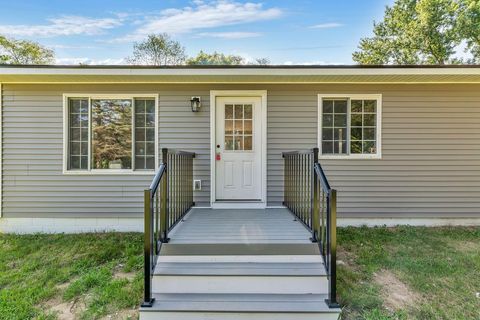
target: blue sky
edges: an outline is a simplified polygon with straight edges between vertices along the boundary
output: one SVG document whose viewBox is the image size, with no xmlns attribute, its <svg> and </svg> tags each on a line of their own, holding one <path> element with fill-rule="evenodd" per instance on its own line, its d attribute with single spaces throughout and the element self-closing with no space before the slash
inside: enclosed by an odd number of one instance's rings
<svg viewBox="0 0 480 320">
<path fill-rule="evenodd" d="M 360 38 L 371 35 L 374 20 L 378 21 L 382 19 L 385 6 L 392 4 L 394 0 L 277 0 L 249 1 L 233 0 L 192 0 L 130 1 L 116 0 L 76 1 L 54 0 L 47 1 L 31 0 L 0 0 L 0 34 L 12 37 L 35 40 L 55 50 L 58 64 L 78 63 L 107 64 L 118 64 L 132 52 L 133 42 L 142 40 L 149 33 L 167 32 L 186 47 L 187 54 L 194 55 L 200 50 L 209 52 L 218 51 L 230 54 L 239 54 L 250 60 L 266 56 L 274 64 L 352 64 L 351 54 L 356 48 Z"/>
</svg>

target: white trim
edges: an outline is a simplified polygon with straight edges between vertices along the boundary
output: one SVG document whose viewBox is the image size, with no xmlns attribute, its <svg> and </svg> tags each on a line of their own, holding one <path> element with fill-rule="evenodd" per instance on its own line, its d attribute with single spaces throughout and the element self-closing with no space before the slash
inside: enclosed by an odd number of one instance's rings
<svg viewBox="0 0 480 320">
<path fill-rule="evenodd" d="M 215 181 L 215 148 L 214 148 L 216 137 L 216 112 L 216 97 L 261 97 L 262 125 L 262 148 L 261 152 L 262 162 L 262 175 L 261 208 L 265 208 L 267 201 L 266 197 L 267 195 L 267 90 L 211 90 L 210 93 L 210 180 L 210 203 L 213 208 L 217 208 L 216 198 L 215 194 L 216 190 Z M 223 208 L 242 208 L 245 203 L 237 202 L 230 202 L 226 203 L 222 203 Z"/>
<path fill-rule="evenodd" d="M 3 89 L 1 81 L 0 83 L 0 218 L 2 218 L 3 214 Z"/>
<path fill-rule="evenodd" d="M 282 205 L 276 205 L 278 206 L 272 205 L 268 205 L 263 208 L 265 209 L 285 209 L 286 207 Z M 210 205 L 206 205 L 202 206 L 195 206 L 195 209 L 212 209 L 212 206 Z"/>
<path fill-rule="evenodd" d="M 382 226 L 392 227 L 401 225 L 420 226 L 428 226 L 432 227 L 437 226 L 480 226 L 480 218 L 338 218 L 337 226 L 342 227 L 350 226 L 357 227 L 365 226 L 369 227 Z"/>
<path fill-rule="evenodd" d="M 115 231 L 118 232 L 143 232 L 143 218 L 120 218 L 115 218 L 2 218 L 0 221 L 0 233 L 18 233 L 22 234 L 35 233 L 72 233 L 95 232 Z"/>
<path fill-rule="evenodd" d="M 34 233 L 72 233 L 95 232 L 113 231 L 120 232 L 143 232 L 143 218 L 59 218 L 9 218 L 3 217 L 0 221 L 0 233 L 19 233 L 23 234 Z M 357 227 L 362 226 L 374 227 L 372 226 L 386 226 L 391 227 L 400 225 L 423 226 L 480 226 L 480 218 L 339 218 L 337 223 L 338 227 L 353 226 Z"/>
<path fill-rule="evenodd" d="M 264 209 L 267 207 L 266 206 L 265 202 L 240 202 L 230 201 L 226 201 L 224 202 L 216 202 L 212 203 L 211 208 L 214 209 Z"/>
<path fill-rule="evenodd" d="M 200 76 L 204 75 L 211 76 L 259 75 L 288 76 L 358 76 L 381 75 L 480 75 L 480 68 L 470 67 L 446 68 L 427 68 L 423 67 L 413 68 L 404 68 L 400 67 L 396 68 L 341 67 L 337 68 L 333 67 L 321 67 L 303 68 L 287 67 L 277 66 L 279 67 L 259 68 L 87 68 L 57 67 L 48 68 L 30 67 L 0 67 L 0 75 L 79 75 L 126 76 Z"/>
<path fill-rule="evenodd" d="M 317 109 L 317 145 L 319 149 L 319 158 L 322 159 L 381 159 L 382 157 L 382 94 L 352 94 L 346 93 L 332 94 L 318 94 Z M 377 152 L 374 154 L 350 154 L 350 150 L 347 150 L 348 154 L 336 155 L 322 155 L 322 126 L 323 106 L 322 102 L 324 98 L 345 98 L 349 100 L 347 108 L 347 132 L 350 128 L 350 100 L 355 99 L 368 99 L 377 101 L 376 124 L 376 136 Z M 347 149 L 349 149 L 350 141 L 347 139 Z M 348 131 L 347 135 L 351 135 Z"/>
<path fill-rule="evenodd" d="M 159 164 L 159 94 L 150 93 L 108 94 L 73 93 L 63 93 L 63 158 L 62 173 L 68 175 L 151 175 L 155 174 L 155 170 L 135 170 L 134 165 L 134 152 L 135 148 L 134 143 L 134 133 L 135 127 L 133 122 L 132 129 L 132 169 L 91 169 L 91 123 L 89 123 L 88 138 L 88 170 L 68 170 L 68 134 L 69 130 L 68 111 L 68 98 L 88 98 L 88 107 L 89 119 L 91 119 L 91 99 L 131 99 L 133 103 L 132 106 L 132 123 L 134 120 L 135 115 L 134 106 L 134 100 L 141 98 L 155 98 L 155 148 L 154 152 L 155 156 L 155 168 L 158 168 Z"/>
</svg>

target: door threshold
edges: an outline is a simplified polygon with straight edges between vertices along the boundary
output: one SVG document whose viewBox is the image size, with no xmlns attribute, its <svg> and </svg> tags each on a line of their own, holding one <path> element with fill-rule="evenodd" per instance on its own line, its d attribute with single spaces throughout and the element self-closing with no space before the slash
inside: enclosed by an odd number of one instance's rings
<svg viewBox="0 0 480 320">
<path fill-rule="evenodd" d="M 265 202 L 257 201 L 218 201 L 211 204 L 212 209 L 264 209 L 266 208 L 266 204 Z"/>
<path fill-rule="evenodd" d="M 222 199 L 218 199 L 220 200 L 216 200 L 215 203 L 260 203 L 263 201 L 259 199 Z"/>
</svg>

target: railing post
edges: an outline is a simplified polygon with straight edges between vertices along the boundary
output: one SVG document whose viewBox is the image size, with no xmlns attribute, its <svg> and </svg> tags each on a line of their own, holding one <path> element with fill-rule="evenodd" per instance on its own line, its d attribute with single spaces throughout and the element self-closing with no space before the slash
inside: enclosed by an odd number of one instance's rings
<svg viewBox="0 0 480 320">
<path fill-rule="evenodd" d="M 191 159 L 189 159 L 189 165 L 190 181 L 191 187 L 190 198 L 191 206 L 195 206 L 194 195 L 193 179 L 194 177 L 193 160 L 196 156 L 194 153 Z"/>
<path fill-rule="evenodd" d="M 311 198 L 312 200 L 312 210 L 311 214 L 312 214 L 311 218 L 312 224 L 312 235 L 311 242 L 318 242 L 318 234 L 320 216 L 319 212 L 320 208 L 319 200 L 319 183 L 315 168 L 316 162 L 317 164 L 319 159 L 318 156 L 319 152 L 319 148 L 313 148 L 313 162 L 311 170 L 312 170 L 312 192 L 313 194 Z"/>
<path fill-rule="evenodd" d="M 144 300 L 141 307 L 152 307 L 154 299 L 151 295 L 151 283 L 152 261 L 153 256 L 152 239 L 152 233 L 153 229 L 152 220 L 152 213 L 151 192 L 152 191 L 149 189 L 144 190 Z"/>
<path fill-rule="evenodd" d="M 169 169 L 168 162 L 168 149 L 163 147 L 162 152 L 162 161 L 165 166 L 165 171 L 163 179 L 161 182 L 161 206 L 160 204 L 161 219 L 163 226 L 163 232 L 161 241 L 166 244 L 169 240 L 168 237 L 169 221 L 168 214 L 169 216 L 168 209 L 168 203 L 169 199 L 168 198 L 169 192 L 168 187 L 169 189 L 168 176 Z"/>
<path fill-rule="evenodd" d="M 329 196 L 330 203 L 329 208 L 329 212 L 327 220 L 327 231 L 328 233 L 327 238 L 328 244 L 327 248 L 328 252 L 328 264 L 329 286 L 328 298 L 326 301 L 327 305 L 331 308 L 338 308 L 339 306 L 336 300 L 336 264 L 337 242 L 337 236 L 336 232 L 337 224 L 337 194 L 335 189 L 331 189 Z"/>
</svg>

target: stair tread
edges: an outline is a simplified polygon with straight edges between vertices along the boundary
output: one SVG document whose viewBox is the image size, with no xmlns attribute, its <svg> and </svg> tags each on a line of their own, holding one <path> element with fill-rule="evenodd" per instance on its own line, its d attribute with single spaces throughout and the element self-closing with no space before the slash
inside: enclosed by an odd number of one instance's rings
<svg viewBox="0 0 480 320">
<path fill-rule="evenodd" d="M 155 268 L 154 275 L 180 275 L 227 276 L 233 275 L 238 276 L 326 276 L 325 269 L 323 263 L 317 262 L 311 262 L 297 263 L 293 262 L 271 263 L 243 262 L 159 262 Z"/>
<path fill-rule="evenodd" d="M 189 255 L 198 256 L 202 255 L 221 256 L 255 255 L 318 255 L 319 251 L 318 244 L 311 243 L 309 244 L 263 244 L 259 243 L 251 244 L 217 244 L 172 244 L 168 243 L 162 245 L 160 255 L 177 255 L 182 256 Z"/>
<path fill-rule="evenodd" d="M 142 312 L 170 311 L 191 312 L 271 312 L 279 312 L 286 313 L 290 312 L 303 313 L 333 313 L 341 311 L 337 308 L 329 308 L 325 302 L 327 295 L 319 294 L 154 294 L 155 301 L 152 307 L 145 307 L 141 308 Z"/>
</svg>

